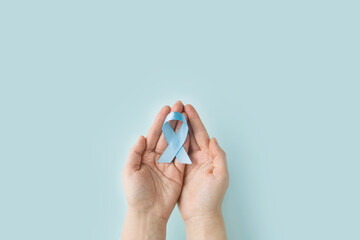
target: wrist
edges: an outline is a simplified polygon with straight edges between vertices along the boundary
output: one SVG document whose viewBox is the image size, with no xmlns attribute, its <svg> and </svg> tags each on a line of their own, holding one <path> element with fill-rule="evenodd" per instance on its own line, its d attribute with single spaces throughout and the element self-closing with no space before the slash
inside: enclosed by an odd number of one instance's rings
<svg viewBox="0 0 360 240">
<path fill-rule="evenodd" d="M 157 214 L 147 211 L 145 211 L 134 209 L 130 207 L 131 208 L 128 208 L 126 216 L 133 217 L 135 217 L 142 220 L 150 223 L 154 223 L 158 224 L 165 225 L 167 224 L 168 218 L 166 218 L 160 215 L 161 214 Z"/>
<path fill-rule="evenodd" d="M 166 239 L 166 231 L 167 219 L 153 214 L 148 212 L 137 211 L 132 209 L 128 209 L 125 220 L 124 227 L 127 231 L 123 231 L 122 239 L 126 240 L 129 239 Z"/>
<path fill-rule="evenodd" d="M 224 219 L 221 212 L 218 213 L 203 215 L 194 216 L 189 218 L 185 221 L 187 239 L 226 239 L 226 233 Z"/>
</svg>

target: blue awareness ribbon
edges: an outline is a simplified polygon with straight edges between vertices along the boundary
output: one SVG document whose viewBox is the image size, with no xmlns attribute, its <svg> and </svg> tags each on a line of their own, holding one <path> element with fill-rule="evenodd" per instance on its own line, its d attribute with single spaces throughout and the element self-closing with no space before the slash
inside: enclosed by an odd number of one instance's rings
<svg viewBox="0 0 360 240">
<path fill-rule="evenodd" d="M 179 162 L 185 164 L 191 164 L 191 161 L 183 146 L 188 134 L 188 125 L 186 119 L 184 115 L 178 112 L 170 112 L 167 116 L 162 127 L 162 130 L 168 145 L 167 147 L 157 162 L 162 163 L 171 163 L 175 156 Z M 184 122 L 176 134 L 173 129 L 169 123 L 172 120 L 178 120 Z"/>
</svg>

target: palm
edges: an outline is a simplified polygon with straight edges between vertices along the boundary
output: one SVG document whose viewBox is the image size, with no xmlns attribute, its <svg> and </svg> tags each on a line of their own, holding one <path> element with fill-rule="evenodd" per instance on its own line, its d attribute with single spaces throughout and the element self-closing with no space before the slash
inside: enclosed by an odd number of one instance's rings
<svg viewBox="0 0 360 240">
<path fill-rule="evenodd" d="M 167 145 L 165 138 L 161 133 L 161 129 L 162 123 L 170 110 L 169 108 L 163 108 L 160 112 L 148 134 L 147 139 L 142 137 L 130 152 L 128 162 L 134 164 L 126 164 L 124 176 L 124 182 L 127 199 L 130 207 L 134 208 L 138 211 L 144 212 L 148 212 L 166 219 L 168 219 L 180 195 L 183 181 L 184 168 L 183 164 L 179 164 L 176 160 L 174 162 L 167 164 L 157 162 Z M 183 104 L 175 104 L 171 110 L 182 112 Z M 173 128 L 179 129 L 180 124 L 172 123 Z M 187 147 L 189 143 L 188 139 L 185 144 Z"/>
<path fill-rule="evenodd" d="M 174 164 L 163 164 L 155 163 L 160 156 L 153 152 L 146 152 L 145 151 L 140 169 L 135 176 L 136 176 L 134 189 L 141 189 L 135 197 L 136 201 L 134 203 L 144 211 L 151 211 L 158 214 L 164 218 L 168 219 L 176 203 L 177 199 L 180 194 L 182 185 L 182 173 L 174 169 Z"/>
</svg>

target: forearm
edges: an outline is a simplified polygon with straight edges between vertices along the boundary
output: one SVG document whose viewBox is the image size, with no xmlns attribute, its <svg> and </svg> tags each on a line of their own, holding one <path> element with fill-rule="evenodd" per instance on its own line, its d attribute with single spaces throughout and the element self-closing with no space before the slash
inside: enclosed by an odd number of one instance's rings
<svg viewBox="0 0 360 240">
<path fill-rule="evenodd" d="M 186 226 L 186 232 L 187 240 L 213 240 L 211 239 L 218 240 L 227 240 L 224 220 L 222 214 L 217 214 L 219 215 L 209 216 L 193 217 L 185 222 Z"/>
<path fill-rule="evenodd" d="M 167 221 L 160 217 L 153 215 L 145 213 L 140 213 L 135 211 L 129 210 L 126 216 L 123 228 L 122 236 L 122 240 L 135 240 L 160 239 L 158 240 L 166 239 L 166 227 Z"/>
</svg>

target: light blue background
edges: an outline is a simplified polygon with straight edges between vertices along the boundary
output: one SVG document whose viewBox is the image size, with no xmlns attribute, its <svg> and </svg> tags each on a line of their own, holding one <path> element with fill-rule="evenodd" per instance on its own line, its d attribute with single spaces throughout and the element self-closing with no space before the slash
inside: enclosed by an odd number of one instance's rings
<svg viewBox="0 0 360 240">
<path fill-rule="evenodd" d="M 158 110 L 164 105 L 180 99 L 185 103 L 192 103 L 198 110 L 211 136 L 216 136 L 227 153 L 231 180 L 223 207 L 229 239 L 264 240 L 315 240 L 360 239 L 359 175 L 360 165 L 360 131 L 359 94 L 360 68 L 359 1 L 324 1 L 118 1 L 35 1 L 0 1 L 0 239 L 68 240 L 83 239 L 115 240 L 120 238 L 126 205 L 121 183 L 121 171 L 129 148 L 141 134 L 146 134 Z M 185 228 L 176 207 L 168 225 L 168 239 L 185 239 Z"/>
</svg>

